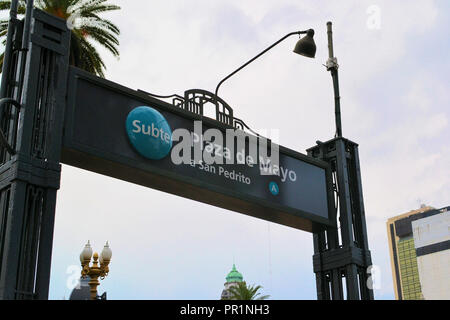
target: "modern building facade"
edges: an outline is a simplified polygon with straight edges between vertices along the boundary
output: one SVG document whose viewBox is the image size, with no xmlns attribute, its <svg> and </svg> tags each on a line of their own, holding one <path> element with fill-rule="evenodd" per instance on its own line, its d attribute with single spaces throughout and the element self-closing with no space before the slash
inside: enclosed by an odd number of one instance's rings
<svg viewBox="0 0 450 320">
<path fill-rule="evenodd" d="M 222 292 L 221 298 L 222 300 L 226 300 L 230 299 L 231 295 L 229 291 L 230 287 L 237 286 L 239 282 L 243 282 L 243 278 L 242 274 L 238 272 L 235 266 L 235 264 L 234 263 L 231 271 L 230 271 L 226 277 L 226 281 L 224 285 L 224 289 Z"/>
<path fill-rule="evenodd" d="M 434 215 L 413 221 L 412 225 L 419 275 L 423 297 L 427 300 L 434 300 L 441 299 L 450 300 L 450 206 L 439 210 L 439 214 Z"/>
<path fill-rule="evenodd" d="M 420 224 L 419 222 L 430 217 L 436 216 L 443 212 L 442 209 L 438 210 L 431 207 L 422 205 L 419 209 L 411 211 L 389 219 L 387 222 L 387 228 L 394 288 L 395 294 L 397 300 L 420 300 L 425 298 L 422 289 L 423 285 L 427 286 L 427 276 L 420 277 L 418 258 L 426 252 L 419 248 L 424 246 L 420 243 L 427 243 L 419 240 L 415 241 L 413 230 L 413 223 L 417 224 L 418 229 Z M 437 265 L 434 267 L 424 264 L 429 268 L 434 269 L 438 269 Z M 425 273 L 424 265 L 421 262 L 421 267 Z M 423 234 L 423 232 L 417 231 L 419 233 Z M 448 272 L 445 276 L 449 276 Z"/>
</svg>

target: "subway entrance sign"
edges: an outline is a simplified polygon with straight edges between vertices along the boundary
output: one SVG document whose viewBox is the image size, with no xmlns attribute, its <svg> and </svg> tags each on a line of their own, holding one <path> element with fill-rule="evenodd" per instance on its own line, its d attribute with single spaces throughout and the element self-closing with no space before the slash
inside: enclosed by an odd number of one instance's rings
<svg viewBox="0 0 450 320">
<path fill-rule="evenodd" d="M 70 68 L 61 162 L 70 165 L 212 205 L 314 233 L 328 226 L 334 226 L 330 217 L 333 206 L 333 194 L 329 164 L 286 148 L 266 143 L 273 150 L 279 147 L 279 163 L 271 167 L 260 155 L 262 137 L 247 133 L 244 147 L 232 146 L 225 140 L 207 139 L 211 132 L 225 136 L 227 132 L 244 133 L 236 128 L 232 111 L 218 112 L 222 121 L 214 120 L 203 116 L 192 107 L 204 107 L 201 103 L 176 106 L 154 98 L 140 91 L 133 90 L 91 75 L 76 68 Z M 202 158 L 198 161 L 193 158 L 200 144 L 202 156 L 208 154 L 224 158 L 223 163 L 211 163 Z M 196 143 L 192 144 L 191 161 L 178 161 L 177 156 L 186 156 L 186 150 L 182 148 L 187 139 L 186 134 Z M 258 150 L 257 156 L 251 156 L 251 150 Z M 231 158 L 236 161 L 232 164 L 225 161 Z"/>
<path fill-rule="evenodd" d="M 279 155 L 278 161 L 269 162 L 261 152 L 263 139 L 233 114 L 233 109 L 215 94 L 199 89 L 186 90 L 183 96 L 173 95 L 171 103 L 152 98 L 148 95 L 96 77 L 69 66 L 71 33 L 65 20 L 33 8 L 33 1 L 27 1 L 26 20 L 17 20 L 18 0 L 13 0 L 11 7 L 0 89 L 0 256 L 0 299 L 48 299 L 57 192 L 60 188 L 61 162 L 74 166 L 187 198 L 313 233 L 314 254 L 313 267 L 316 278 L 318 299 L 374 299 L 368 269 L 372 263 L 368 242 L 359 159 L 358 145 L 342 136 L 336 59 L 333 55 L 331 22 L 327 24 L 330 62 L 327 67 L 332 74 L 335 93 L 336 136 L 309 149 L 307 156 L 280 146 L 270 144 L 270 156 Z M 239 147 L 239 136 L 221 141 L 218 137 L 230 131 L 251 133 Z M 204 107 L 214 105 L 215 119 L 204 117 Z M 228 160 L 239 159 L 244 161 L 208 161 L 219 153 Z M 236 137 L 237 146 L 232 148 Z M 258 153 L 253 153 L 256 144 Z"/>
</svg>

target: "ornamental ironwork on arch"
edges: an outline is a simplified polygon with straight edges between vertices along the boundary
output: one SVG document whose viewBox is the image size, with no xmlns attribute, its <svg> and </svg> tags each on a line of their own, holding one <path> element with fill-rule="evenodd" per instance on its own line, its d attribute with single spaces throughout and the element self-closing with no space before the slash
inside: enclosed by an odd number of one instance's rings
<svg viewBox="0 0 450 320">
<path fill-rule="evenodd" d="M 194 113 L 201 116 L 205 116 L 205 111 L 209 108 L 214 108 L 215 116 L 214 120 L 243 131 L 249 132 L 257 136 L 261 136 L 257 132 L 253 131 L 243 120 L 235 117 L 233 110 L 226 101 L 209 91 L 202 89 L 190 89 L 185 91 L 184 97 L 176 94 L 167 96 L 158 95 L 147 92 L 143 90 L 138 90 L 153 97 L 165 99 L 171 99 L 171 104 L 175 107 Z"/>
</svg>

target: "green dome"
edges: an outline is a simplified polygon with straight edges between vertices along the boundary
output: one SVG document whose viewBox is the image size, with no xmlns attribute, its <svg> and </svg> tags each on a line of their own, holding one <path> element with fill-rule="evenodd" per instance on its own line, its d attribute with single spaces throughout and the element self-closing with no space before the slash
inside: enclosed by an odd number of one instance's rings
<svg viewBox="0 0 450 320">
<path fill-rule="evenodd" d="M 231 272 L 227 275 L 226 279 L 228 283 L 235 282 L 241 282 L 243 281 L 243 277 L 241 273 L 239 273 L 236 269 L 235 264 L 233 264 L 233 267 Z"/>
</svg>

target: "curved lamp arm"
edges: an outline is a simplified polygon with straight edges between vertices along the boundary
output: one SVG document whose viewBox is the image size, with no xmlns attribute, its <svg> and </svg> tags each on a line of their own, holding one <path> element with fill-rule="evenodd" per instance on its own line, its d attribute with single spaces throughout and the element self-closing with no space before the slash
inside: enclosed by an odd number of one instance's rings
<svg viewBox="0 0 450 320">
<path fill-rule="evenodd" d="M 276 42 L 263 51 L 253 58 L 237 69 L 227 76 L 222 80 L 220 82 L 217 86 L 215 92 L 215 96 L 217 97 L 220 86 L 228 79 L 241 70 L 255 60 L 261 56 L 274 47 L 287 38 L 293 35 L 295 35 L 306 34 L 312 30 L 313 29 L 308 29 L 310 30 L 292 32 L 286 35 Z"/>
</svg>

